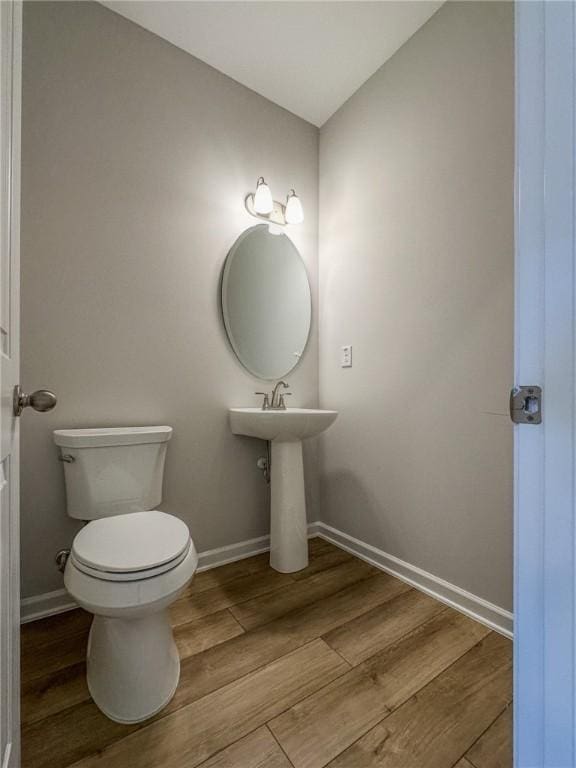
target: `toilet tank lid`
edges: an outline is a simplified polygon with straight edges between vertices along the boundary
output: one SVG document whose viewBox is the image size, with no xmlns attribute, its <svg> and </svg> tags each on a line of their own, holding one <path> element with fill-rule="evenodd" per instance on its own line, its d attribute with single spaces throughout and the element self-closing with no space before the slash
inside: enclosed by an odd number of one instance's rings
<svg viewBox="0 0 576 768">
<path fill-rule="evenodd" d="M 53 432 L 54 442 L 61 447 L 77 448 L 105 447 L 165 442 L 169 440 L 173 431 L 170 426 L 146 426 L 142 427 L 93 428 L 81 429 L 57 430 Z"/>
</svg>

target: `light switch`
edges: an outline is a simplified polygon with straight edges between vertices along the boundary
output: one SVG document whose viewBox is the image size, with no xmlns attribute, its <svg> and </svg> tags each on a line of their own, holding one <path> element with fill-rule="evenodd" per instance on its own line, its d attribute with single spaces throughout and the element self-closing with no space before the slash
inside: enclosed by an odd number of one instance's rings
<svg viewBox="0 0 576 768">
<path fill-rule="evenodd" d="M 341 367 L 344 368 L 348 367 L 352 367 L 352 345 L 341 346 Z"/>
</svg>

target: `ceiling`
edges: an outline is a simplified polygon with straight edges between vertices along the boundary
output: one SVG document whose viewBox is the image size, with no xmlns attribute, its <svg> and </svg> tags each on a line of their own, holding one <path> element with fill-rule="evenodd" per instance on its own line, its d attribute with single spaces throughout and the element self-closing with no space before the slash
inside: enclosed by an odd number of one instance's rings
<svg viewBox="0 0 576 768">
<path fill-rule="evenodd" d="M 272 0 L 264 1 L 224 0 L 208 2 L 184 0 L 106 0 L 104 5 L 172 43 L 274 102 L 317 126 L 321 125 L 388 59 L 432 16 L 443 2 L 410 0 L 362 2 Z"/>
</svg>

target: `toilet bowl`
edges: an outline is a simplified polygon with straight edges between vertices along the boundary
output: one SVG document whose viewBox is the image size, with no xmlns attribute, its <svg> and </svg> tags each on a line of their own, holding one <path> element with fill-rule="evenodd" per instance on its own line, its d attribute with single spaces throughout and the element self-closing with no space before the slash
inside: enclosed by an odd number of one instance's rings
<svg viewBox="0 0 576 768">
<path fill-rule="evenodd" d="M 159 502 L 166 444 L 171 434 L 170 427 L 96 430 L 66 430 L 53 433 L 65 467 L 68 512 L 89 522 L 75 537 L 64 573 L 65 588 L 79 605 L 94 615 L 87 646 L 87 684 L 93 700 L 107 717 L 121 723 L 136 723 L 153 716 L 170 701 L 178 684 L 180 669 L 179 657 L 169 620 L 168 607 L 188 585 L 197 567 L 198 557 L 187 526 L 177 517 L 149 507 Z"/>
<path fill-rule="evenodd" d="M 172 698 L 179 680 L 180 664 L 169 620 L 168 607 L 189 583 L 197 566 L 198 558 L 186 525 L 176 518 L 159 511 L 128 514 L 90 522 L 76 537 L 66 566 L 64 579 L 67 590 L 79 605 L 94 615 L 87 647 L 87 681 L 90 694 L 97 705 L 110 719 L 123 723 L 134 723 L 148 718 L 160 711 Z"/>
</svg>

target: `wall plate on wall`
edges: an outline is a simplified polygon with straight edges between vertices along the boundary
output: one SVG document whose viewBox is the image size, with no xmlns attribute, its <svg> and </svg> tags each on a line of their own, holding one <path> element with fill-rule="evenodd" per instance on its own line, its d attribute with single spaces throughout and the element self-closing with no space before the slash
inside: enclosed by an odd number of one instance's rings
<svg viewBox="0 0 576 768">
<path fill-rule="evenodd" d="M 352 345 L 346 345 L 341 347 L 341 353 L 340 364 L 342 368 L 352 367 Z"/>
</svg>

